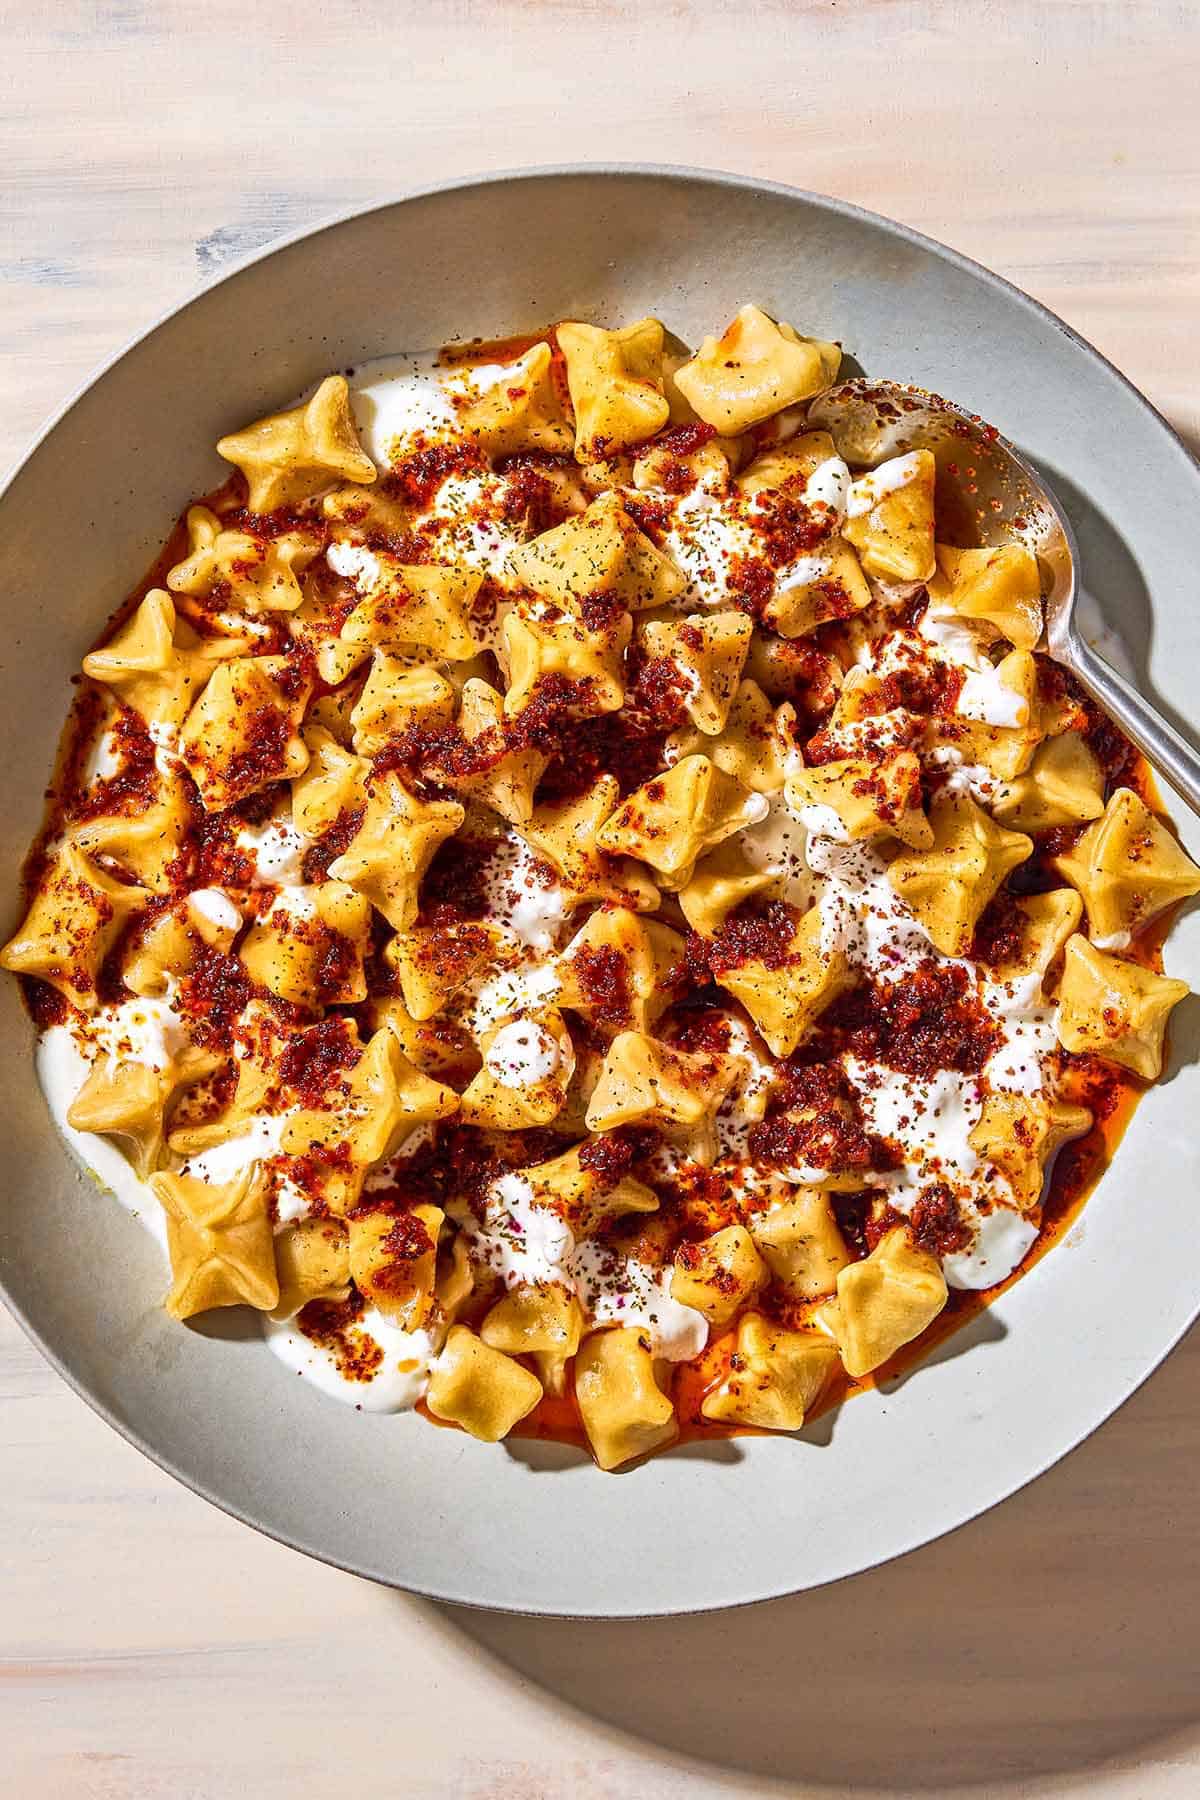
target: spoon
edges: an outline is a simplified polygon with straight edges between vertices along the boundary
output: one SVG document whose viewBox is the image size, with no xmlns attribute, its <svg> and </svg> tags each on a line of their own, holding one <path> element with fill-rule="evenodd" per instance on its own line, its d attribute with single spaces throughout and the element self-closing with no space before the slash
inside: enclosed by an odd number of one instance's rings
<svg viewBox="0 0 1200 1800">
<path fill-rule="evenodd" d="M 936 395 L 901 384 L 858 379 L 835 386 L 814 400 L 807 415 L 810 427 L 828 430 L 840 455 L 852 467 L 863 468 L 922 447 L 933 453 L 937 468 L 935 495 L 940 538 L 959 548 L 993 547 L 1018 539 L 1036 554 L 1042 572 L 1045 624 L 1039 649 L 1064 666 L 1192 808 L 1200 814 L 1200 754 L 1081 636 L 1076 620 L 1078 549 L 1071 526 L 1057 498 L 1031 466 L 992 426 Z"/>
</svg>

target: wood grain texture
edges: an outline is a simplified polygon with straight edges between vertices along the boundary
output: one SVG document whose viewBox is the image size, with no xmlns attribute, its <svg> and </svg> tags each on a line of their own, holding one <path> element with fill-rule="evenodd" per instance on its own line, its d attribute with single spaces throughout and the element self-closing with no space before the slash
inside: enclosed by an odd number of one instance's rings
<svg viewBox="0 0 1200 1800">
<path fill-rule="evenodd" d="M 1032 1489 L 938 1545 L 838 1588 L 730 1616 L 589 1628 L 462 1613 L 407 1599 L 310 1563 L 219 1514 L 168 1480 L 100 1423 L 0 1317 L 0 1795 L 111 1800 L 340 1791 L 499 1800 L 782 1794 L 1194 1795 L 1200 1786 L 1200 1526 L 1194 1501 L 1200 1336 L 1194 1335 L 1114 1421 Z M 6 462 L 90 369 L 161 310 L 250 249 L 342 207 L 473 169 L 586 158 L 691 162 L 793 181 L 900 217 L 999 270 L 1057 310 L 1128 373 L 1194 442 L 1200 441 L 1200 381 L 1193 341 L 1200 293 L 1200 141 L 1195 90 L 1200 14 L 1187 0 L 1005 0 L 599 4 L 599 0 L 335 1 L 286 7 L 259 0 L 64 0 L 40 9 L 0 0 L 5 57 L 0 65 L 0 462 Z"/>
</svg>

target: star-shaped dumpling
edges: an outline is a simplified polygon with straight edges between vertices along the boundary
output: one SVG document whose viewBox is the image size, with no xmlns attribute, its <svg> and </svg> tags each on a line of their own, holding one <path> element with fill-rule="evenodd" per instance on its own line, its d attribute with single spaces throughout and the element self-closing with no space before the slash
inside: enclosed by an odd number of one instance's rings
<svg viewBox="0 0 1200 1800">
<path fill-rule="evenodd" d="M 458 923 L 442 926 L 415 926 L 394 936 L 385 947 L 384 959 L 396 972 L 407 1011 L 413 1020 L 421 1022 L 435 1018 L 455 995 L 492 962 L 497 948 L 493 933 L 484 924 Z"/>
<path fill-rule="evenodd" d="M 1045 1092 L 1025 1093 L 991 1092 L 984 1101 L 980 1118 L 969 1134 L 969 1142 L 981 1158 L 994 1164 L 1008 1180 L 1016 1206 L 1025 1213 L 1033 1210 L 1040 1202 L 1046 1170 L 1061 1145 L 1088 1132 L 1092 1123 L 1091 1111 Z"/>
<path fill-rule="evenodd" d="M 297 830 L 308 837 L 319 838 L 343 816 L 365 805 L 370 763 L 338 742 L 331 732 L 320 725 L 307 724 L 302 735 L 310 758 L 304 771 L 292 780 L 292 818 Z"/>
<path fill-rule="evenodd" d="M 279 1291 L 265 1181 L 258 1165 L 253 1163 L 228 1183 L 217 1185 L 182 1174 L 161 1172 L 151 1176 L 151 1186 L 165 1213 L 173 1283 L 164 1301 L 165 1310 L 178 1321 L 216 1307 L 243 1304 L 268 1312 L 278 1303 Z"/>
<path fill-rule="evenodd" d="M 1067 942 L 1060 985 L 1056 1027 L 1060 1042 L 1071 1052 L 1095 1055 L 1117 1063 L 1147 1081 L 1156 1080 L 1162 1071 L 1165 1029 L 1171 1010 L 1190 992 L 1187 983 L 1167 977 L 1141 965 L 1101 951 L 1078 933 Z"/>
<path fill-rule="evenodd" d="M 149 891 L 122 883 L 93 863 L 74 842 L 67 841 L 53 854 L 39 882 L 28 911 L 17 933 L 0 951 L 0 965 L 13 973 L 36 977 L 55 987 L 75 1006 L 90 1013 L 97 1004 L 96 984 L 102 962 L 133 914 L 150 902 Z"/>
<path fill-rule="evenodd" d="M 775 573 L 772 596 L 764 602 L 762 614 L 763 624 L 790 641 L 808 635 L 823 623 L 851 618 L 871 605 L 871 589 L 855 551 L 843 537 L 836 534 L 822 541 L 813 553 L 800 555 L 793 563 Z"/>
<path fill-rule="evenodd" d="M 753 621 L 743 613 L 732 611 L 688 616 L 682 619 L 648 621 L 642 628 L 640 636 L 647 658 L 672 663 L 686 683 L 685 710 L 700 732 L 710 738 L 719 735 L 726 726 L 753 635 Z"/>
<path fill-rule="evenodd" d="M 704 937 L 712 937 L 720 930 L 729 914 L 750 900 L 773 898 L 784 884 L 785 876 L 778 868 L 753 866 L 745 856 L 740 839 L 732 838 L 699 860 L 686 884 L 678 893 L 679 905 L 690 928 Z"/>
<path fill-rule="evenodd" d="M 1008 826 L 1031 832 L 1100 818 L 1104 810 L 1103 792 L 1104 780 L 1100 763 L 1080 733 L 1071 731 L 1046 739 L 1037 750 L 1029 769 L 1002 786 L 991 805 L 994 816 Z"/>
<path fill-rule="evenodd" d="M 453 686 L 430 664 L 413 667 L 408 661 L 377 649 L 365 684 L 351 714 L 353 748 L 360 757 L 375 756 L 388 742 L 410 732 L 435 732 L 451 726 L 457 702 Z"/>
<path fill-rule="evenodd" d="M 439 846 L 462 826 L 466 810 L 457 802 L 436 800 L 427 803 L 413 796 L 397 776 L 385 774 L 369 781 L 363 819 L 347 850 L 329 866 L 329 876 L 347 883 L 365 895 L 395 930 L 406 931 L 414 922 L 418 913 L 420 883 Z"/>
<path fill-rule="evenodd" d="M 769 1284 L 770 1273 L 744 1224 L 723 1227 L 702 1240 L 687 1239 L 677 1248 L 670 1286 L 671 1298 L 702 1313 L 715 1328 L 727 1325 L 755 1293 Z"/>
<path fill-rule="evenodd" d="M 858 552 L 865 572 L 881 580 L 897 582 L 926 581 L 935 573 L 934 506 L 936 463 L 930 450 L 919 449 L 888 460 L 856 479 L 850 486 L 844 534 Z"/>
<path fill-rule="evenodd" d="M 575 1066 L 575 1048 L 560 1014 L 553 1008 L 507 1018 L 480 1038 L 483 1065 L 462 1095 L 461 1116 L 464 1124 L 504 1131 L 518 1130 L 548 1125 L 562 1112 Z"/>
<path fill-rule="evenodd" d="M 173 600 L 164 589 L 150 589 L 135 611 L 107 644 L 85 656 L 82 671 L 91 679 L 113 689 L 120 701 L 141 716 L 148 725 L 169 730 L 180 726 L 221 659 L 238 654 L 246 645 L 230 639 L 202 643 L 184 622 L 177 622 Z"/>
<path fill-rule="evenodd" d="M 609 1156 L 610 1144 L 602 1134 L 574 1147 L 555 1158 L 522 1171 L 537 1204 L 559 1211 L 577 1239 L 594 1235 L 604 1224 L 620 1216 L 657 1212 L 660 1202 L 653 1189 L 626 1172 L 620 1154 Z"/>
<path fill-rule="evenodd" d="M 1068 853 L 1055 858 L 1055 867 L 1081 893 L 1087 913 L 1089 937 L 1101 948 L 1123 947 L 1129 939 L 1173 903 L 1200 892 L 1200 872 L 1168 828 L 1130 788 L 1120 788 L 1111 796 L 1102 816 L 1084 832 Z"/>
<path fill-rule="evenodd" d="M 357 1289 L 393 1324 L 408 1332 L 421 1328 L 433 1310 L 438 1240 L 444 1216 L 440 1207 L 423 1202 L 406 1208 L 390 1197 L 366 1195 L 347 1216 L 349 1269 Z"/>
<path fill-rule="evenodd" d="M 736 435 L 827 388 L 836 378 L 841 360 L 841 348 L 835 343 L 801 337 L 790 324 L 775 321 L 755 305 L 744 306 L 719 337 L 706 336 L 694 357 L 675 372 L 676 385 L 701 419 L 725 435 Z"/>
<path fill-rule="evenodd" d="M 967 796 L 943 793 L 932 801 L 928 818 L 933 830 L 933 847 L 923 851 L 905 851 L 890 864 L 889 878 L 894 891 L 914 915 L 938 950 L 947 956 L 964 956 L 969 950 L 978 919 L 1010 871 L 1030 856 L 1034 846 L 1028 836 L 1003 829 Z"/>
<path fill-rule="evenodd" d="M 1036 557 L 1025 545 L 1011 544 L 993 548 L 959 549 L 938 543 L 936 550 L 937 571 L 927 585 L 931 602 L 991 628 L 992 633 L 1025 650 L 1035 649 L 1042 630 L 1041 584 Z"/>
<path fill-rule="evenodd" d="M 1000 982 L 1013 982 L 1035 974 L 1044 979 L 1059 958 L 1067 941 L 1078 928 L 1083 912 L 1081 898 L 1071 887 L 1023 897 L 1012 902 L 1011 912 L 1000 916 L 998 934 L 988 934 L 986 916 L 981 925 L 986 967 L 981 971 L 986 978 Z"/>
<path fill-rule="evenodd" d="M 570 320 L 557 326 L 557 340 L 565 359 L 570 398 L 575 415 L 575 455 L 585 464 L 646 440 L 667 424 L 670 408 L 664 394 L 663 359 L 664 332 L 662 324 L 651 317 L 614 331 Z"/>
<path fill-rule="evenodd" d="M 589 718 L 619 710 L 624 700 L 623 657 L 633 631 L 629 613 L 622 612 L 596 630 L 573 612 L 557 612 L 556 616 L 532 617 L 515 607 L 502 620 L 501 639 L 509 679 L 503 707 L 509 719 L 518 717 L 543 694 L 549 694 L 556 718 Z"/>
<path fill-rule="evenodd" d="M 814 906 L 797 919 L 794 910 L 777 902 L 758 923 L 752 921 L 735 933 L 718 933 L 709 957 L 714 979 L 744 1005 L 775 1056 L 789 1056 L 810 1032 L 820 1014 L 852 983 L 853 973 L 843 950 L 824 945 L 820 907 Z"/>
<path fill-rule="evenodd" d="M 311 531 L 295 530 L 269 538 L 252 532 L 224 528 L 220 519 L 205 506 L 189 508 L 186 521 L 189 541 L 189 555 L 167 573 L 167 586 L 174 594 L 225 599 L 251 614 L 296 611 L 303 598 L 299 577 L 320 551 L 321 539 Z"/>
<path fill-rule="evenodd" d="M 471 677 L 463 685 L 454 743 L 444 752 L 438 751 L 426 761 L 425 768 L 431 777 L 459 794 L 490 808 L 511 824 L 521 828 L 529 823 L 533 812 L 535 791 L 550 758 L 536 748 L 510 744 L 505 730 L 504 703 L 500 694 L 486 681 Z"/>
<path fill-rule="evenodd" d="M 406 1058 L 396 1034 L 384 1025 L 372 1035 L 356 1063 L 318 1106 L 303 1105 L 288 1116 L 280 1138 L 282 1153 L 329 1165 L 323 1188 L 326 1204 L 335 1212 L 344 1213 L 358 1198 L 366 1171 L 395 1152 L 418 1126 L 437 1123 L 458 1111 L 459 1097 L 453 1090 L 427 1076 Z"/>
<path fill-rule="evenodd" d="M 817 1319 L 836 1339 L 845 1371 L 855 1379 L 868 1374 L 927 1328 L 947 1304 L 948 1288 L 938 1259 L 912 1242 L 902 1224 L 886 1232 L 868 1256 L 845 1267 L 838 1276 L 836 1299 L 819 1310 Z"/>
<path fill-rule="evenodd" d="M 713 1054 L 696 1054 L 677 1050 L 639 1031 L 620 1032 L 611 1044 L 587 1108 L 586 1121 L 589 1131 L 604 1132 L 629 1124 L 657 1125 L 669 1133 L 680 1134 L 694 1160 L 711 1163 L 715 1149 L 714 1116 L 738 1075 L 734 1058 Z"/>
<path fill-rule="evenodd" d="M 220 811 L 277 781 L 292 779 L 306 769 L 309 755 L 299 729 L 313 684 L 303 665 L 286 656 L 239 657 L 219 665 L 186 718 L 180 734 L 180 752 L 207 811 Z"/>
<path fill-rule="evenodd" d="M 671 1399 L 658 1387 L 648 1333 L 638 1328 L 596 1330 L 583 1340 L 575 1360 L 575 1390 L 579 1411 L 592 1453 L 600 1469 L 611 1470 L 672 1443 L 680 1432 Z"/>
<path fill-rule="evenodd" d="M 740 682 L 722 730 L 713 738 L 690 726 L 673 733 L 666 744 L 675 761 L 701 751 L 722 770 L 758 793 L 777 793 L 784 785 L 789 756 L 795 752 L 795 742 L 789 729 L 795 722 L 795 711 L 788 703 L 775 708 L 756 681 L 747 679 Z"/>
<path fill-rule="evenodd" d="M 159 1163 L 163 1147 L 165 1117 L 178 1093 L 215 1072 L 222 1060 L 218 1054 L 192 1045 L 184 1045 L 160 1068 L 138 1061 L 106 1057 L 95 1065 L 67 1112 L 67 1124 L 78 1130 L 113 1137 L 140 1178 L 145 1179 Z"/>
<path fill-rule="evenodd" d="M 639 912 L 655 911 L 659 904 L 658 888 L 646 873 L 633 860 L 607 854 L 596 846 L 600 827 L 612 814 L 619 798 L 619 785 L 614 775 L 602 775 L 577 798 L 536 806 L 528 822 L 518 827 L 521 836 L 537 854 L 553 867 L 569 893 L 569 905 L 609 901 Z"/>
<path fill-rule="evenodd" d="M 700 1408 L 704 1417 L 715 1422 L 782 1431 L 799 1431 L 838 1361 L 835 1345 L 820 1331 L 787 1329 L 759 1313 L 748 1313 L 739 1322 L 734 1356 L 724 1380 L 706 1395 Z"/>
<path fill-rule="evenodd" d="M 559 985 L 557 1004 L 588 1020 L 594 1029 L 606 1035 L 630 1028 L 644 1033 L 671 1001 L 665 977 L 681 960 L 685 942 L 679 934 L 657 920 L 644 920 L 627 908 L 603 906 L 597 909 L 565 948 L 555 964 Z"/>
<path fill-rule="evenodd" d="M 236 433 L 225 436 L 217 443 L 217 453 L 240 468 L 247 481 L 249 510 L 259 515 L 295 505 L 338 483 L 370 484 L 376 480 L 376 468 L 359 443 L 350 407 L 348 384 L 343 376 L 332 375 L 323 380 L 309 400 L 293 409 L 264 417 Z"/>
<path fill-rule="evenodd" d="M 566 417 L 554 372 L 551 346 L 543 341 L 534 344 L 461 412 L 459 423 L 466 436 L 476 439 L 491 458 L 497 459 L 528 451 L 555 454 L 569 453 L 574 447 L 574 433 Z"/>
<path fill-rule="evenodd" d="M 279 1296 L 271 1317 L 279 1321 L 291 1319 L 308 1303 L 315 1300 L 342 1302 L 350 1296 L 349 1239 L 345 1225 L 339 1219 L 312 1217 L 287 1224 L 274 1235 L 274 1252 L 279 1284 Z"/>
<path fill-rule="evenodd" d="M 723 772 L 708 757 L 698 754 L 684 758 L 630 795 L 597 832 L 599 848 L 612 854 L 628 854 L 650 864 L 662 884 L 674 889 L 686 886 L 698 857 L 749 825 L 760 822 L 769 810 L 766 800 Z"/>
<path fill-rule="evenodd" d="M 113 813 L 102 811 L 72 827 L 72 836 L 86 853 L 108 857 L 139 884 L 161 893 L 172 888 L 176 867 L 192 822 L 192 807 L 184 781 L 176 771 L 155 772 L 144 793 L 120 796 Z M 89 812 L 102 799 L 103 789 L 99 786 L 88 795 Z"/>
<path fill-rule="evenodd" d="M 564 607 L 579 606 L 594 595 L 630 611 L 667 606 L 685 590 L 688 581 L 680 569 L 636 524 L 617 493 L 607 492 L 597 497 L 584 511 L 512 550 L 507 560 L 507 573 L 515 583 Z"/>
<path fill-rule="evenodd" d="M 338 567 L 348 572 L 353 555 L 358 591 L 364 596 L 342 625 L 341 642 L 349 647 L 378 646 L 400 649 L 418 647 L 454 663 L 472 659 L 485 647 L 472 622 L 472 606 L 482 584 L 482 572 L 463 566 L 436 564 L 407 564 L 388 552 L 334 546 L 343 553 Z"/>
<path fill-rule="evenodd" d="M 897 750 L 877 760 L 864 757 L 841 759 L 796 770 L 787 780 L 785 790 L 789 809 L 812 834 L 844 841 L 894 837 L 916 851 L 931 848 L 934 834 L 923 807 L 920 763 L 912 750 Z"/>
<path fill-rule="evenodd" d="M 279 892 L 269 909 L 254 920 L 239 946 L 238 957 L 254 982 L 292 1004 L 314 1012 L 326 1006 L 359 1003 L 368 997 L 363 961 L 370 947 L 371 909 L 368 899 L 341 881 L 330 879 L 318 884 L 291 884 Z"/>
</svg>

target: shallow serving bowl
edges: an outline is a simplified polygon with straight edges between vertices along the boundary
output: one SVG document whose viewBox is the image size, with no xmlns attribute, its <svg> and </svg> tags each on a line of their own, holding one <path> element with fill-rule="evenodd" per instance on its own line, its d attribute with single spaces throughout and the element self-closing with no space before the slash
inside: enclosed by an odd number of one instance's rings
<svg viewBox="0 0 1200 1800">
<path fill-rule="evenodd" d="M 1194 1217 L 1200 1174 L 1200 1089 L 1190 1005 L 1178 1010 L 1171 1077 L 1144 1100 L 1110 1171 L 1066 1240 L 996 1304 L 890 1391 L 857 1399 L 798 1438 L 750 1438 L 682 1449 L 613 1479 L 572 1451 L 523 1442 L 492 1448 L 414 1418 L 357 1414 L 289 1375 L 236 1313 L 183 1330 L 159 1310 L 164 1271 L 151 1238 L 77 1168 L 51 1126 L 34 1079 L 29 1028 L 8 980 L 0 992 L 6 1192 L 0 1208 L 0 1284 L 18 1317 L 81 1395 L 145 1452 L 210 1500 L 302 1550 L 380 1580 L 452 1600 L 531 1612 L 615 1616 L 705 1609 L 782 1594 L 849 1574 L 929 1540 L 1011 1493 L 1090 1433 L 1152 1370 L 1200 1309 Z M 7 742 L 0 820 L 9 892 L 38 815 L 72 673 L 99 626 L 149 564 L 182 506 L 222 478 L 212 443 L 329 372 L 381 353 L 536 327 L 567 315 L 616 325 L 652 311 L 693 344 L 750 299 L 814 336 L 839 338 L 865 370 L 942 391 L 995 423 L 1046 472 L 1069 508 L 1080 539 L 1084 578 L 1130 649 L 1141 681 L 1186 712 L 1200 649 L 1193 563 L 1200 469 L 1146 401 L 1062 323 L 993 275 L 905 229 L 831 200 L 727 175 L 619 168 L 502 176 L 419 194 L 305 234 L 251 261 L 165 319 L 104 371 L 50 427 L 0 498 L 0 558 L 7 612 L 0 671 Z M 1200 925 L 1195 914 L 1179 924 L 1168 948 L 1169 969 L 1200 986 Z"/>
</svg>

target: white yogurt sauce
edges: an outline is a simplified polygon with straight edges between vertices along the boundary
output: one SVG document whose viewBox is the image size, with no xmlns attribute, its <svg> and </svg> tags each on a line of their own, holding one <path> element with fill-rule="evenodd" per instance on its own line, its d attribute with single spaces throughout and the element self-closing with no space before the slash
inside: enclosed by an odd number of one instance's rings
<svg viewBox="0 0 1200 1800">
<path fill-rule="evenodd" d="M 976 1215 L 974 1241 L 969 1248 L 947 1253 L 941 1260 L 948 1287 L 967 1290 L 985 1289 L 1006 1278 L 1021 1263 L 1038 1236 L 1038 1229 L 1032 1220 L 1013 1208 L 998 1206 L 991 1211 Z"/>
<path fill-rule="evenodd" d="M 374 1342 L 383 1353 L 383 1361 L 369 1381 L 348 1379 L 338 1368 L 335 1351 L 309 1340 L 292 1319 L 280 1323 L 263 1314 L 263 1333 L 270 1349 L 288 1369 L 312 1382 L 323 1393 L 368 1412 L 393 1413 L 412 1409 L 426 1392 L 435 1352 L 434 1338 L 425 1330 L 407 1332 L 397 1327 L 370 1306 L 348 1331 Z"/>
<path fill-rule="evenodd" d="M 848 518 L 856 518 L 869 514 L 885 496 L 908 485 L 916 478 L 920 465 L 919 453 L 910 452 L 902 456 L 889 459 L 850 483 L 846 509 Z"/>
<path fill-rule="evenodd" d="M 312 840 L 299 831 L 290 819 L 275 817 L 259 827 L 243 826 L 237 831 L 236 842 L 238 847 L 252 859 L 254 866 L 253 884 L 257 886 L 280 886 L 301 884 L 303 877 L 303 857 Z"/>
<path fill-rule="evenodd" d="M 484 1055 L 484 1063 L 489 1073 L 504 1086 L 519 1088 L 548 1079 L 559 1071 L 563 1062 L 562 1051 L 556 1039 L 533 1020 L 517 1020 L 500 1028 Z"/>
</svg>

